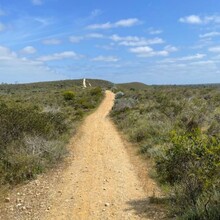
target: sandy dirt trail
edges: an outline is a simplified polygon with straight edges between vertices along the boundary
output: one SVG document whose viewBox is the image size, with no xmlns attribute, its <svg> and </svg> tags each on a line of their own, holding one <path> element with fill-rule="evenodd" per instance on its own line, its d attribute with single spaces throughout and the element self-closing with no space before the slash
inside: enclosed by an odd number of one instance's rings
<svg viewBox="0 0 220 220">
<path fill-rule="evenodd" d="M 18 188 L 13 190 L 9 196 L 11 200 L 2 211 L 0 214 L 0 219 L 4 220 L 9 219 L 24 220 L 28 219 L 37 220 L 103 220 L 111 219 L 115 220 L 138 219 L 162 219 L 156 215 L 155 208 L 151 209 L 148 205 L 149 196 L 152 195 L 152 179 L 146 180 L 148 190 L 144 187 L 137 176 L 136 166 L 132 165 L 126 145 L 108 115 L 114 103 L 114 94 L 107 90 L 105 98 L 97 110 L 86 118 L 76 135 L 72 139 L 70 145 L 70 154 L 67 165 L 62 168 L 58 171 L 55 170 L 41 176 L 38 179 Z"/>
<path fill-rule="evenodd" d="M 46 219 L 50 220 L 61 219 L 74 219 L 78 220 L 101 219 L 139 219 L 139 217 L 130 210 L 129 204 L 132 200 L 143 199 L 145 194 L 133 168 L 130 162 L 121 138 L 110 120 L 107 116 L 113 105 L 114 101 L 114 94 L 107 90 L 105 99 L 94 113 L 87 117 L 79 133 L 75 139 L 73 144 L 74 158 L 71 165 L 63 174 L 64 178 L 62 183 L 57 186 L 57 190 L 61 192 L 59 197 L 52 203 L 52 207 Z"/>
</svg>

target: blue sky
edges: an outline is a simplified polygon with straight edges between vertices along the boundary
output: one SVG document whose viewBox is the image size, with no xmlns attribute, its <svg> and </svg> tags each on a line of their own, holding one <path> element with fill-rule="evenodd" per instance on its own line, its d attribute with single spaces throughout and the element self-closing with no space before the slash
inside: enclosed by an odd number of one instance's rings
<svg viewBox="0 0 220 220">
<path fill-rule="evenodd" d="M 149 84 L 185 84 L 208 83 L 220 83 L 220 0 L 187 0 L 183 1 L 171 0 L 113 0 L 109 1 L 99 0 L 21 0 L 17 1 L 7 0 L 0 0 L 0 81 L 5 83 L 42 81 L 81 78 L 98 78 L 118 82 L 139 81 Z"/>
</svg>

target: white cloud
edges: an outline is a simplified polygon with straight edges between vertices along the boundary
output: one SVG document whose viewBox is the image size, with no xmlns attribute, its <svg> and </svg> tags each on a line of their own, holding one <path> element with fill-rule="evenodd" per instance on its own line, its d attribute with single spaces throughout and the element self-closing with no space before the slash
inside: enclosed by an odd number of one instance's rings
<svg viewBox="0 0 220 220">
<path fill-rule="evenodd" d="M 209 52 L 220 53 L 220 46 L 214 46 L 216 47 L 211 47 L 207 50 L 211 51 Z"/>
<path fill-rule="evenodd" d="M 119 45 L 130 46 L 135 46 L 133 47 L 137 46 L 135 47 L 139 46 L 143 46 L 157 44 L 161 44 L 165 42 L 160 38 L 148 39 L 141 39 L 141 38 L 137 41 L 123 41 L 119 43 Z"/>
<path fill-rule="evenodd" d="M 43 3 L 43 1 L 41 0 L 32 0 L 33 5 L 42 5 Z"/>
<path fill-rule="evenodd" d="M 203 22 L 201 18 L 199 16 L 195 15 L 191 15 L 189 16 L 183 17 L 178 20 L 183 23 L 196 24 L 202 24 Z"/>
<path fill-rule="evenodd" d="M 132 36 L 128 36 L 122 37 L 117 35 L 113 35 L 109 38 L 112 40 L 116 42 L 120 45 L 132 47 L 144 46 L 156 44 L 160 44 L 164 43 L 163 39 L 159 38 L 147 39 L 142 37 Z"/>
<path fill-rule="evenodd" d="M 220 16 L 217 15 L 207 16 L 202 17 L 197 15 L 188 15 L 190 16 L 183 17 L 178 20 L 183 23 L 194 24 L 198 24 L 196 25 L 203 24 L 216 23 L 220 23 Z"/>
<path fill-rule="evenodd" d="M 61 43 L 62 42 L 58 39 L 52 38 L 54 39 L 47 39 L 43 41 L 43 44 L 50 45 L 57 45 Z"/>
<path fill-rule="evenodd" d="M 88 38 L 104 38 L 104 35 L 103 34 L 95 33 L 91 33 L 86 36 Z"/>
<path fill-rule="evenodd" d="M 214 64 L 216 63 L 212 60 L 203 60 L 205 61 L 201 61 L 191 62 L 190 65 L 205 65 Z"/>
<path fill-rule="evenodd" d="M 80 58 L 80 55 L 77 55 L 75 52 L 71 51 L 63 51 L 65 52 L 51 54 L 51 55 L 42 56 L 37 59 L 39 61 L 45 62 L 48 61 L 60 60 L 67 59 L 75 59 Z"/>
<path fill-rule="evenodd" d="M 200 38 L 210 38 L 218 36 L 220 36 L 220 32 L 213 31 L 215 32 L 211 32 L 199 35 Z"/>
<path fill-rule="evenodd" d="M 200 60 L 204 58 L 205 56 L 206 58 L 206 54 L 204 54 L 196 53 L 198 54 L 186 56 L 177 58 L 169 59 L 165 59 L 161 61 L 157 62 L 160 63 L 175 63 L 181 61 L 189 61 Z"/>
<path fill-rule="evenodd" d="M 32 54 L 36 53 L 37 50 L 32 46 L 27 46 L 25 47 L 20 51 L 24 54 Z"/>
<path fill-rule="evenodd" d="M 28 82 L 41 81 L 50 80 L 63 79 L 64 77 L 57 73 L 56 73 L 47 67 L 43 65 L 43 63 L 39 61 L 30 60 L 24 57 L 20 59 L 17 54 L 6 47 L 0 46 L 0 72 L 3 74 L 0 74 L 0 82 L 5 82 L 12 83 L 18 80 L 20 81 L 18 82 Z"/>
<path fill-rule="evenodd" d="M 114 50 L 113 45 L 96 45 L 97 48 L 100 48 L 106 50 L 113 50 L 113 48 Z"/>
<path fill-rule="evenodd" d="M 70 36 L 69 39 L 71 43 L 78 43 L 84 39 L 84 37 L 80 36 Z"/>
<path fill-rule="evenodd" d="M 211 23 L 220 23 L 220 16 L 216 15 L 211 15 L 213 16 L 206 16 L 203 18 L 203 22 L 206 24 Z"/>
<path fill-rule="evenodd" d="M 124 19 L 119 21 L 114 24 L 115 27 L 130 27 L 135 25 L 139 23 L 140 21 L 136 18 L 132 18 L 128 19 Z"/>
<path fill-rule="evenodd" d="M 88 29 L 108 29 L 113 28 L 113 25 L 109 22 L 102 24 L 95 24 L 87 26 Z"/>
<path fill-rule="evenodd" d="M 118 41 L 138 41 L 140 38 L 136 36 L 130 36 L 122 37 L 115 34 L 116 35 L 112 35 L 110 38 L 111 40 L 112 38 L 112 40 L 117 42 Z"/>
<path fill-rule="evenodd" d="M 5 29 L 5 25 L 4 24 L 0 22 L 0 32 L 4 31 Z"/>
<path fill-rule="evenodd" d="M 153 35 L 157 35 L 163 33 L 163 31 L 159 29 L 149 28 L 148 30 L 149 34 Z"/>
<path fill-rule="evenodd" d="M 178 48 L 175 47 L 171 45 L 167 45 L 167 47 L 166 45 L 164 49 L 169 52 L 174 52 L 178 51 Z"/>
<path fill-rule="evenodd" d="M 148 46 L 143 46 L 145 47 L 140 47 L 130 48 L 129 51 L 136 54 L 139 57 L 146 57 L 161 56 L 168 56 L 169 54 L 169 52 L 165 50 L 157 51 L 156 51 L 152 48 Z"/>
<path fill-rule="evenodd" d="M 92 61 L 107 62 L 116 62 L 120 60 L 116 57 L 114 56 L 99 56 L 94 58 L 93 57 Z"/>
<path fill-rule="evenodd" d="M 187 56 L 180 58 L 176 59 L 179 61 L 188 61 L 201 59 L 205 57 L 206 55 L 207 54 L 202 54 L 198 53 L 198 54 Z"/>
<path fill-rule="evenodd" d="M 120 27 L 131 27 L 138 24 L 139 23 L 141 22 L 136 18 L 130 18 L 128 19 L 123 19 L 118 21 L 114 23 L 109 22 L 101 24 L 95 24 L 87 26 L 88 29 L 94 29 L 92 30 L 99 29 L 108 29 Z"/>
<path fill-rule="evenodd" d="M 6 47 L 0 46 L 0 60 L 9 60 L 14 59 L 18 56 L 17 55 L 16 53 L 11 51 L 10 49 Z"/>
<path fill-rule="evenodd" d="M 88 34 L 84 36 L 71 36 L 69 37 L 69 41 L 72 43 L 78 43 L 82 41 L 83 40 L 91 39 L 94 38 L 98 39 L 105 38 L 105 36 L 101 34 L 97 33 L 91 33 L 89 34 Z"/>
<path fill-rule="evenodd" d="M 54 24 L 54 20 L 51 18 L 37 17 L 35 17 L 34 20 L 35 21 L 39 23 L 44 26 L 47 26 L 52 24 L 53 22 Z"/>
</svg>

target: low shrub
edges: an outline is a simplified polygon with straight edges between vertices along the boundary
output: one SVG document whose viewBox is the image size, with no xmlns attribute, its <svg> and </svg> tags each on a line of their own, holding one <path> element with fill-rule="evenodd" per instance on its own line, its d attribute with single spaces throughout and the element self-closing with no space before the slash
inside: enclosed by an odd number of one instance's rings
<svg viewBox="0 0 220 220">
<path fill-rule="evenodd" d="M 115 104 L 113 108 L 115 112 L 125 111 L 125 110 L 134 108 L 137 104 L 137 101 L 132 98 L 122 98 L 120 99 L 116 99 Z"/>
<path fill-rule="evenodd" d="M 155 164 L 155 169 L 157 172 L 157 179 L 163 185 L 170 189 L 170 194 L 167 196 L 171 202 L 170 208 L 175 215 L 182 219 L 219 219 L 220 202 L 219 197 L 220 191 L 219 187 L 220 173 L 220 134 L 219 119 L 220 111 L 218 102 L 220 95 L 219 85 L 215 86 L 150 86 L 143 91 L 139 90 L 135 91 L 131 90 L 125 90 L 125 96 L 115 100 L 115 104 L 112 110 L 111 116 L 118 127 L 124 131 L 130 140 L 138 144 L 140 153 L 152 158 Z M 129 98 L 135 102 L 128 102 Z"/>
<path fill-rule="evenodd" d="M 63 96 L 65 101 L 67 101 L 74 100 L 75 96 L 76 96 L 74 92 L 72 91 L 65 91 L 64 93 L 63 91 Z"/>
<path fill-rule="evenodd" d="M 174 186 L 174 191 L 175 199 L 174 200 L 177 208 L 176 211 L 181 215 L 185 215 L 189 212 L 198 218 L 201 213 L 204 213 L 205 219 L 218 219 L 216 218 L 208 218 L 207 209 L 216 210 L 215 206 L 217 205 L 213 204 L 213 196 L 214 188 L 218 194 L 220 193 L 219 189 L 220 171 L 220 139 L 210 138 L 208 136 L 202 135 L 200 131 L 194 131 L 194 133 L 186 133 L 179 135 L 175 132 L 172 133 L 171 140 L 172 144 L 165 152 L 164 156 L 156 157 L 156 168 L 161 180 Z M 201 205 L 201 201 L 205 201 L 203 208 Z M 218 216 L 220 216 L 220 209 L 218 212 Z M 198 215 L 198 209 L 200 210 L 199 213 Z"/>
<path fill-rule="evenodd" d="M 91 96 L 101 96 L 102 94 L 102 88 L 100 87 L 94 87 L 96 88 L 92 88 L 90 91 Z"/>
<path fill-rule="evenodd" d="M 75 131 L 77 125 L 84 115 L 99 104 L 103 97 L 101 88 L 94 88 L 83 90 L 80 88 L 70 86 L 60 85 L 54 89 L 48 84 L 38 88 L 32 85 L 24 85 L 20 87 L 19 85 L 10 86 L 11 90 L 0 89 L 3 94 L 0 99 L 0 184 L 16 184 L 29 179 L 35 178 L 36 175 L 44 171 L 60 161 L 67 154 L 66 145 L 72 132 Z"/>
<path fill-rule="evenodd" d="M 115 99 L 119 99 L 123 97 L 124 95 L 124 93 L 120 91 L 115 94 Z"/>
</svg>

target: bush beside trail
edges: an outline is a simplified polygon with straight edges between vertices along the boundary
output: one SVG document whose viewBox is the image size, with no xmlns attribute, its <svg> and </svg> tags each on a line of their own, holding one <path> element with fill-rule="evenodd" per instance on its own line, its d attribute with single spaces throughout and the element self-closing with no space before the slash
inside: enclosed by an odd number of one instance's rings
<svg viewBox="0 0 220 220">
<path fill-rule="evenodd" d="M 131 90 L 123 90 L 125 95 L 116 100 L 111 115 L 118 127 L 123 130 L 130 140 L 140 146 L 139 152 L 146 157 L 150 157 L 154 162 L 157 175 L 157 180 L 165 187 L 171 206 L 171 213 L 183 219 L 209 219 L 215 220 L 219 219 L 220 213 L 220 127 L 220 109 L 219 105 L 220 101 L 220 93 L 219 86 L 150 86 L 144 90 L 135 91 Z M 128 100 L 135 100 L 136 105 L 128 104 Z"/>
<path fill-rule="evenodd" d="M 71 135 L 76 128 L 82 117 L 96 107 L 101 101 L 103 97 L 103 91 L 99 88 L 91 88 L 83 90 L 79 87 L 69 87 L 57 89 L 52 89 L 45 84 L 37 90 L 33 87 L 23 85 L 19 90 L 16 85 L 10 85 L 10 91 L 6 89 L 6 85 L 0 86 L 0 138 L 0 185 L 11 184 L 16 184 L 26 180 L 34 178 L 38 174 L 56 164 L 66 156 L 68 152 L 66 146 Z"/>
</svg>

